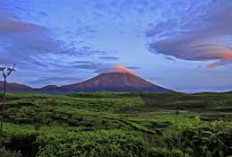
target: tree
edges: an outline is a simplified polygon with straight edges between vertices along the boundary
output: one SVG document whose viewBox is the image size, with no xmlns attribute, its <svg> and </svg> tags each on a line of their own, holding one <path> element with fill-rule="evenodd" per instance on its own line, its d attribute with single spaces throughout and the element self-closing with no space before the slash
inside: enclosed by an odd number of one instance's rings
<svg viewBox="0 0 232 157">
<path fill-rule="evenodd" d="M 1 122 L 0 126 L 0 130 L 1 134 L 3 133 L 3 129 L 4 113 L 5 108 L 6 96 L 6 90 L 7 82 L 7 78 L 14 70 L 15 72 L 15 63 L 12 68 L 0 67 L 0 72 L 2 72 L 3 80 L 4 78 L 3 85 L 3 100 L 0 116 L 0 124 Z"/>
</svg>

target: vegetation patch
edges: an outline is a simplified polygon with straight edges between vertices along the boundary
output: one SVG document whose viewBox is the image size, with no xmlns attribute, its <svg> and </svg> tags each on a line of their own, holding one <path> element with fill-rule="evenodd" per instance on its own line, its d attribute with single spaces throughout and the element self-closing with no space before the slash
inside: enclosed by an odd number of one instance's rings
<svg viewBox="0 0 232 157">
<path fill-rule="evenodd" d="M 29 93 L 11 93 L 7 94 L 7 100 L 4 115 L 5 122 L 3 126 L 3 134 L 0 139 L 0 152 L 2 157 L 48 157 L 52 156 L 57 157 L 70 157 L 74 156 L 83 157 L 100 157 L 104 156 L 115 157 L 198 157 L 202 156 L 211 157 L 223 157 L 232 155 L 232 145 L 231 141 L 232 137 L 232 115 L 230 112 L 232 104 L 232 93 L 225 93 L 219 94 L 209 93 L 193 94 L 189 95 L 180 93 L 116 93 L 100 92 L 98 93 L 79 93 L 67 95 L 49 95 Z"/>
</svg>

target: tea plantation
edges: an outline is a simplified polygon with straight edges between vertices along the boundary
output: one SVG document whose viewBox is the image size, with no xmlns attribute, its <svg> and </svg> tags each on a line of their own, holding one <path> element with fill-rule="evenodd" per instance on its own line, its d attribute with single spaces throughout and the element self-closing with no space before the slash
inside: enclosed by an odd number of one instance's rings
<svg viewBox="0 0 232 157">
<path fill-rule="evenodd" d="M 100 92 L 96 93 L 79 93 L 67 95 L 52 95 L 28 93 L 11 93 L 7 94 L 7 101 L 5 106 L 3 132 L 0 138 L 0 156 L 3 157 L 229 157 L 232 153 L 232 93 L 207 93 L 193 94 L 171 93 L 121 93 Z M 3 103 L 3 95 L 0 95 L 0 102 Z"/>
</svg>

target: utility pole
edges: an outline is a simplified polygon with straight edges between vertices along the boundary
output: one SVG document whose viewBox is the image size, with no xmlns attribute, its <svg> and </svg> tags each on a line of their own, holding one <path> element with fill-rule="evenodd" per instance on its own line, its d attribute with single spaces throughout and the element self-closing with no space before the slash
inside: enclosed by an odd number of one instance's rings
<svg viewBox="0 0 232 157">
<path fill-rule="evenodd" d="M 5 109 L 6 97 L 6 90 L 7 82 L 7 78 L 14 70 L 15 72 L 15 63 L 12 68 L 0 67 L 0 71 L 2 72 L 3 80 L 4 78 L 3 85 L 3 101 L 1 109 L 0 122 L 0 131 L 1 135 L 3 134 L 3 130 L 4 114 Z"/>
</svg>

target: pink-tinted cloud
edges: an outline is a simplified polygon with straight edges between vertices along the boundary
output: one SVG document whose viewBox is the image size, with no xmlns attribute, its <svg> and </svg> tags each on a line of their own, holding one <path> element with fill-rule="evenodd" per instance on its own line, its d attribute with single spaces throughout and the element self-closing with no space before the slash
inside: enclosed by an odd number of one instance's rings
<svg viewBox="0 0 232 157">
<path fill-rule="evenodd" d="M 113 72 L 128 73 L 133 74 L 133 71 L 121 65 L 113 64 L 111 65 L 106 65 L 102 66 L 99 70 L 95 71 L 98 73 L 115 73 Z"/>
<path fill-rule="evenodd" d="M 167 34 L 158 39 L 157 35 L 156 27 L 147 33 L 148 36 L 154 38 L 153 42 L 149 43 L 149 50 L 155 53 L 159 53 L 177 58 L 186 60 L 199 61 L 220 60 L 220 64 L 213 64 L 208 67 L 215 67 L 221 65 L 225 65 L 221 62 L 227 63 L 231 63 L 227 61 L 232 59 L 232 36 L 231 38 L 232 30 L 232 19 L 231 21 L 232 13 L 232 2 L 225 0 L 217 1 L 204 12 L 192 19 L 193 14 L 187 11 L 182 13 L 185 15 L 181 17 L 180 24 L 177 18 L 174 24 L 172 19 L 170 24 L 168 21 L 165 24 L 166 32 L 161 34 Z M 169 32 L 172 30 L 171 27 L 176 27 L 176 24 L 180 26 L 173 32 Z M 195 6 L 195 3 L 191 4 Z M 185 21 L 189 21 L 186 24 Z"/>
<path fill-rule="evenodd" d="M 220 58 L 226 60 L 232 60 L 232 50 L 225 50 L 218 52 Z"/>
<path fill-rule="evenodd" d="M 225 50 L 218 52 L 218 55 L 221 59 L 215 62 L 211 63 L 206 66 L 207 69 L 211 69 L 211 70 L 215 69 L 220 66 L 232 63 L 232 51 L 227 49 L 228 50 Z"/>
<path fill-rule="evenodd" d="M 110 70 L 113 72 L 118 72 L 129 73 L 133 74 L 132 70 L 130 70 L 125 67 L 121 65 L 114 65 Z"/>
<path fill-rule="evenodd" d="M 33 62 L 32 56 L 36 55 L 37 54 L 54 52 L 58 49 L 57 42 L 51 36 L 49 31 L 45 28 L 41 26 L 34 24 L 22 21 L 5 12 L 1 11 L 3 12 L 0 12 L 0 45 L 1 53 L 0 60 L 2 64 L 10 64 L 14 62 L 18 63 L 19 65 L 24 63 L 25 62 Z"/>
<path fill-rule="evenodd" d="M 218 67 L 219 66 L 221 65 L 217 62 L 213 62 L 215 63 L 211 63 L 206 66 L 207 69 L 214 69 Z"/>
<path fill-rule="evenodd" d="M 37 26 L 29 23 L 23 22 L 15 19 L 11 19 L 13 18 L 6 14 L 1 13 L 3 14 L 1 15 L 0 13 L 0 33 L 19 33 L 31 31 L 40 28 Z"/>
</svg>

